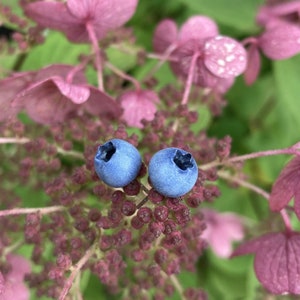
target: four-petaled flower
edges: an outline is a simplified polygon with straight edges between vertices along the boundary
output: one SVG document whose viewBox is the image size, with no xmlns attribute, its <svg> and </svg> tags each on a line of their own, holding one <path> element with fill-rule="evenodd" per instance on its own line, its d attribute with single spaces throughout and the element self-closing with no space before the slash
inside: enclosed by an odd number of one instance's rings
<svg viewBox="0 0 300 300">
<path fill-rule="evenodd" d="M 105 36 L 110 30 L 120 27 L 130 19 L 135 12 L 138 0 L 128 0 L 124 1 L 116 0 L 67 0 L 66 3 L 50 1 L 39 1 L 27 4 L 24 9 L 27 16 L 34 20 L 41 26 L 61 31 L 65 34 L 70 41 L 78 43 L 90 41 L 90 37 L 89 28 L 92 27 L 97 39 L 99 40 Z"/>
</svg>

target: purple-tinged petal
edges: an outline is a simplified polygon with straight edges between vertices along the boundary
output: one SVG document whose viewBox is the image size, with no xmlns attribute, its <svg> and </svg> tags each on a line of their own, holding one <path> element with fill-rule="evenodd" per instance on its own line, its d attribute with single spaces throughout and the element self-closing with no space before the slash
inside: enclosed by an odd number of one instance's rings
<svg viewBox="0 0 300 300">
<path fill-rule="evenodd" d="M 210 209 L 206 209 L 202 211 L 203 213 L 205 222 L 207 227 L 204 231 L 201 237 L 208 242 L 214 252 L 219 256 L 224 258 L 229 257 L 232 251 L 232 242 L 241 240 L 244 236 L 243 222 L 240 216 L 230 213 L 219 213 Z"/>
<path fill-rule="evenodd" d="M 300 189 L 300 157 L 297 156 L 291 160 L 284 168 L 279 175 L 277 179 L 273 185 L 269 201 L 271 211 L 279 211 L 285 207 L 291 200 L 294 196 L 296 191 Z"/>
<path fill-rule="evenodd" d="M 145 90 L 140 90 L 136 91 L 129 91 L 124 93 L 120 96 L 119 100 L 124 111 L 122 116 L 129 126 L 140 128 L 144 127 L 141 122 L 143 119 L 149 121 L 153 120 L 155 114 L 157 110 L 156 103 L 159 102 L 158 96 L 153 91 Z"/>
<path fill-rule="evenodd" d="M 31 270 L 30 263 L 23 257 L 19 255 L 14 255 L 8 255 L 7 258 L 8 262 L 10 263 L 12 268 L 9 275 L 10 277 L 15 279 L 18 280 L 23 280 L 25 274 L 29 273 Z"/>
<path fill-rule="evenodd" d="M 70 65 L 58 64 L 54 64 L 39 70 L 34 78 L 33 82 L 43 81 L 47 79 L 59 77 L 68 79 L 67 78 L 71 75 L 72 75 L 72 83 L 75 84 L 81 85 L 82 84 L 86 84 L 87 82 L 83 72 L 79 71 L 74 74 L 74 70 L 76 67 Z"/>
<path fill-rule="evenodd" d="M 112 98 L 108 95 L 103 92 L 92 86 L 89 86 L 90 92 L 90 96 L 88 100 L 84 103 L 82 107 L 91 114 L 97 116 L 106 118 L 110 119 L 114 119 L 118 118 L 122 114 L 122 110 L 119 104 Z"/>
<path fill-rule="evenodd" d="M 300 234 L 295 232 L 291 233 L 269 233 L 251 241 L 245 243 L 238 247 L 233 253 L 232 257 L 251 253 L 255 253 L 254 267 L 257 278 L 265 288 L 274 294 L 300 294 L 300 287 L 299 283 L 300 277 L 300 263 L 299 259 L 300 255 Z"/>
<path fill-rule="evenodd" d="M 154 33 L 153 40 L 153 47 L 156 52 L 160 53 L 164 53 L 170 45 L 177 42 L 177 38 L 178 34 L 177 27 L 176 23 L 172 20 L 168 19 L 161 21 L 156 28 Z"/>
<path fill-rule="evenodd" d="M 5 281 L 3 276 L 0 270 L 0 296 L 3 295 L 5 287 Z"/>
<path fill-rule="evenodd" d="M 174 53 L 178 58 L 178 63 L 172 63 L 171 66 L 174 73 L 181 77 L 185 79 L 187 78 L 190 71 L 191 62 L 192 62 L 193 55 L 197 52 L 201 53 L 203 50 L 203 45 L 202 40 L 197 40 L 193 39 L 188 41 L 183 45 L 179 47 Z M 194 70 L 193 79 L 193 83 L 203 87 L 214 87 L 216 84 L 219 78 L 210 72 L 206 67 L 203 61 L 203 58 L 199 54 Z"/>
<path fill-rule="evenodd" d="M 217 35 L 218 35 L 218 29 L 217 25 L 213 20 L 208 17 L 204 16 L 194 16 L 190 18 L 182 25 L 182 26 L 179 32 L 179 39 L 180 43 L 183 43 L 188 40 L 193 39 L 204 39 L 213 37 Z"/>
<path fill-rule="evenodd" d="M 0 117 L 0 121 L 3 121 L 15 116 L 22 108 L 22 106 L 13 106 L 12 104 L 13 100 L 17 93 L 21 92 L 24 89 L 28 87 L 34 77 L 33 73 L 29 72 L 27 73 L 23 73 L 17 74 L 2 80 L 0 80 L 0 110 L 1 112 Z"/>
<path fill-rule="evenodd" d="M 7 260 L 11 265 L 11 271 L 5 276 L 4 281 L 5 279 L 5 284 L 3 292 L 0 296 L 0 300 L 29 300 L 30 296 L 29 290 L 24 282 L 24 275 L 30 272 L 31 269 L 28 261 L 21 256 L 13 255 L 8 255 Z"/>
<path fill-rule="evenodd" d="M 21 102 L 25 107 L 27 113 L 32 119 L 38 123 L 45 124 L 50 124 L 59 122 L 63 122 L 65 118 L 71 111 L 75 110 L 75 104 L 70 101 L 67 97 L 63 96 L 57 87 L 51 79 L 49 79 L 44 81 L 33 84 L 30 87 L 23 91 L 16 97 L 15 102 L 18 106 Z"/>
<path fill-rule="evenodd" d="M 89 40 L 85 25 L 81 20 L 76 18 L 70 13 L 65 4 L 59 2 L 45 1 L 38 1 L 26 5 L 24 10 L 27 16 L 31 18 L 41 26 L 57 30 L 63 32 L 71 42 L 88 42 Z"/>
<path fill-rule="evenodd" d="M 80 86 L 68 83 L 60 77 L 52 78 L 52 79 L 54 83 L 60 91 L 60 92 L 74 103 L 76 104 L 80 104 L 84 103 L 88 99 L 90 95 L 90 91 L 88 87 Z"/>
<path fill-rule="evenodd" d="M 244 73 L 244 79 L 246 84 L 248 85 L 252 85 L 256 80 L 260 71 L 261 65 L 261 60 L 259 50 L 257 45 L 253 43 L 254 44 L 251 44 L 247 50 L 247 65 L 246 69 Z"/>
<path fill-rule="evenodd" d="M 271 59 L 278 60 L 289 58 L 295 55 L 300 52 L 300 27 L 292 24 L 285 23 L 278 26 L 267 29 L 260 37 L 258 41 L 259 41 L 259 45 L 261 49 L 266 56 Z"/>
<path fill-rule="evenodd" d="M 273 5 L 262 6 L 259 10 L 256 19 L 257 23 L 265 27 L 269 28 L 277 24 L 282 21 L 288 21 L 296 23 L 298 23 L 299 19 L 300 3 L 300 1 L 296 0 L 295 1 L 291 1 L 280 3 Z"/>
<path fill-rule="evenodd" d="M 221 36 L 217 36 L 210 39 L 205 42 L 204 53 L 205 56 L 204 59 L 205 66 L 217 77 L 226 78 L 235 77 L 239 75 L 245 71 L 247 62 L 247 54 L 245 49 L 240 43 L 235 40 L 228 37 Z"/>
<path fill-rule="evenodd" d="M 95 17 L 99 8 L 98 6 L 101 6 L 102 1 L 96 0 L 67 0 L 66 4 L 71 14 L 75 17 L 81 20 L 93 20 Z"/>
<path fill-rule="evenodd" d="M 120 27 L 126 23 L 133 15 L 135 13 L 138 2 L 138 0 L 128 0 L 124 1 L 116 0 L 104 0 L 100 1 L 92 0 L 89 1 L 85 0 L 85 1 L 93 3 L 93 9 L 95 9 L 95 16 L 93 22 L 97 37 L 99 39 L 103 36 L 103 32 L 105 33 L 110 30 Z M 71 1 L 77 1 L 73 0 Z"/>
</svg>

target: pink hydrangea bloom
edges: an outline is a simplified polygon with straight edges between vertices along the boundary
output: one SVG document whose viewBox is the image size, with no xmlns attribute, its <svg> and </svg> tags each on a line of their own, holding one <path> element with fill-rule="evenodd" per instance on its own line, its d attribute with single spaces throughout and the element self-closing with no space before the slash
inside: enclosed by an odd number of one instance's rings
<svg viewBox="0 0 300 300">
<path fill-rule="evenodd" d="M 7 258 L 8 263 L 11 265 L 11 269 L 9 273 L 4 276 L 0 271 L 0 300 L 29 300 L 30 296 L 29 290 L 24 282 L 24 275 L 30 272 L 31 269 L 28 261 L 21 256 L 17 255 L 8 255 Z"/>
<path fill-rule="evenodd" d="M 104 37 L 108 31 L 120 27 L 130 19 L 135 12 L 138 0 L 128 0 L 124 1 L 120 0 L 67 0 L 66 3 L 53 1 L 39 1 L 27 4 L 24 8 L 26 15 L 42 26 L 61 31 L 65 34 L 70 41 L 75 42 L 89 42 L 90 39 L 87 26 L 92 26 L 95 32 L 96 38 L 100 39 Z"/>
<path fill-rule="evenodd" d="M 235 214 L 231 213 L 219 213 L 213 210 L 207 209 L 203 209 L 204 219 L 207 227 L 204 231 L 201 237 L 208 242 L 214 253 L 218 256 L 225 258 L 230 256 L 232 251 L 232 241 L 239 241 L 243 239 L 244 235 L 243 223 L 242 218 Z"/>
<path fill-rule="evenodd" d="M 157 110 L 156 105 L 159 101 L 159 99 L 155 92 L 148 90 L 136 90 L 134 91 L 129 91 L 124 93 L 120 96 L 118 100 L 119 100 L 124 111 L 122 116 L 128 125 L 134 127 L 141 128 L 144 126 L 141 122 L 143 119 L 149 121 L 153 120 L 155 114 Z"/>
<path fill-rule="evenodd" d="M 268 233 L 262 236 L 244 243 L 241 245 L 233 252 L 232 257 L 249 254 L 255 254 L 254 265 L 255 272 L 258 279 L 265 288 L 274 294 L 300 294 L 300 287 L 299 283 L 300 273 L 300 264 L 299 260 L 300 254 L 300 234 L 295 232 L 284 233 L 279 232 L 275 233 Z"/>
<path fill-rule="evenodd" d="M 156 51 L 162 53 L 173 50 L 172 57 L 178 59 L 171 62 L 171 67 L 175 74 L 183 78 L 187 78 L 194 56 L 197 55 L 195 65 L 193 77 L 193 82 L 201 86 L 213 88 L 215 91 L 224 90 L 225 86 L 230 87 L 227 80 L 224 86 L 223 79 L 229 79 L 233 83 L 235 77 L 243 73 L 246 68 L 247 60 L 247 55 L 243 46 L 238 42 L 231 38 L 219 35 L 217 26 L 214 21 L 207 17 L 203 16 L 196 16 L 187 20 L 178 32 L 175 22 L 168 20 L 164 20 L 158 25 L 154 34 L 153 44 Z M 223 85 L 223 88 L 218 89 L 218 85 Z"/>
</svg>

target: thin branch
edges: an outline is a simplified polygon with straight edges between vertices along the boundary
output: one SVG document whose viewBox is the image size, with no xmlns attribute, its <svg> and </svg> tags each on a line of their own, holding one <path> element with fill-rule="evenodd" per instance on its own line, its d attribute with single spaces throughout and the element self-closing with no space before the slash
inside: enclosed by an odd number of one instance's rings
<svg viewBox="0 0 300 300">
<path fill-rule="evenodd" d="M 92 24 L 88 22 L 86 24 L 86 29 L 88 33 L 90 41 L 91 41 L 92 45 L 95 55 L 95 62 L 97 71 L 98 81 L 98 88 L 102 91 L 104 91 L 103 80 L 103 67 L 101 55 L 97 38 L 93 24 Z"/>
<path fill-rule="evenodd" d="M 263 196 L 268 202 L 270 198 L 270 194 L 259 187 L 244 180 L 240 178 L 232 176 L 227 172 L 222 171 L 218 171 L 218 176 L 224 179 L 238 184 L 239 185 L 249 189 L 262 196 Z M 290 218 L 288 214 L 287 213 L 286 209 L 283 209 L 279 212 L 283 220 L 287 232 L 292 232 L 292 228 Z"/>
<path fill-rule="evenodd" d="M 232 157 L 222 161 L 213 161 L 209 163 L 199 166 L 202 170 L 205 170 L 219 166 L 227 165 L 231 163 L 237 162 L 241 162 L 252 159 L 263 157 L 278 155 L 286 154 L 293 155 L 300 155 L 300 153 L 299 149 L 292 147 L 288 147 L 290 148 L 277 149 L 273 150 L 261 151 L 248 154 L 239 156 Z"/>
<path fill-rule="evenodd" d="M 7 216 L 15 215 L 19 215 L 35 213 L 39 213 L 42 215 L 44 215 L 65 210 L 65 207 L 63 206 L 51 206 L 53 207 L 35 208 L 17 208 L 5 210 L 1 210 L 0 213 L 0 217 Z"/>
<path fill-rule="evenodd" d="M 64 300 L 68 294 L 72 286 L 75 279 L 75 278 L 85 264 L 95 252 L 97 243 L 94 243 L 86 252 L 84 256 L 78 261 L 71 273 L 69 277 L 64 285 L 63 289 L 58 299 L 59 300 Z"/>
</svg>

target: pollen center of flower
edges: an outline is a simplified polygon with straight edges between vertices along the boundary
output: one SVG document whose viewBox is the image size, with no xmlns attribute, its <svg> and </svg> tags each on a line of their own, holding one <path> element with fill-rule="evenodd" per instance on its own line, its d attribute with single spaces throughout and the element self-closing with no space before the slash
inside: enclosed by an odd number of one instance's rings
<svg viewBox="0 0 300 300">
<path fill-rule="evenodd" d="M 116 151 L 116 149 L 112 142 L 109 142 L 101 146 L 101 152 L 100 159 L 101 159 L 106 162 L 108 162 Z"/>
<path fill-rule="evenodd" d="M 193 167 L 193 163 L 191 162 L 191 158 L 192 158 L 191 154 L 187 153 L 188 154 L 184 154 L 178 150 L 177 150 L 173 159 L 174 163 L 182 170 L 186 170 Z"/>
</svg>

